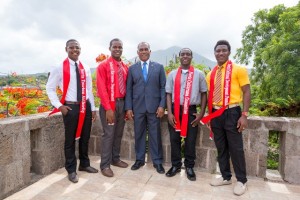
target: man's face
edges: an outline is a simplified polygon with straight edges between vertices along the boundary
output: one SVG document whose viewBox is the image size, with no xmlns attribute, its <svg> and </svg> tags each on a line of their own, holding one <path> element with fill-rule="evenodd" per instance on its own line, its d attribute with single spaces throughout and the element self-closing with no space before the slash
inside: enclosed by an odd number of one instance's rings
<svg viewBox="0 0 300 200">
<path fill-rule="evenodd" d="M 111 51 L 111 56 L 116 59 L 117 59 L 117 60 L 121 58 L 123 49 L 123 45 L 122 42 L 118 41 L 113 41 L 111 46 L 109 50 Z"/>
<path fill-rule="evenodd" d="M 215 53 L 215 57 L 218 63 L 218 65 L 223 65 L 229 58 L 230 52 L 227 45 L 218 45 L 215 50 L 214 55 Z"/>
<path fill-rule="evenodd" d="M 192 52 L 188 49 L 182 49 L 179 55 L 180 61 L 182 67 L 189 67 L 191 63 L 193 57 L 192 56 Z"/>
<path fill-rule="evenodd" d="M 68 56 L 71 60 L 76 61 L 77 61 L 81 52 L 81 48 L 79 43 L 76 41 L 72 41 L 68 43 L 66 47 L 66 51 L 68 54 Z"/>
<path fill-rule="evenodd" d="M 149 44 L 143 43 L 142 43 L 138 46 L 138 50 L 137 53 L 139 57 L 140 60 L 144 62 L 148 60 L 150 56 L 151 51 L 148 45 Z"/>
</svg>

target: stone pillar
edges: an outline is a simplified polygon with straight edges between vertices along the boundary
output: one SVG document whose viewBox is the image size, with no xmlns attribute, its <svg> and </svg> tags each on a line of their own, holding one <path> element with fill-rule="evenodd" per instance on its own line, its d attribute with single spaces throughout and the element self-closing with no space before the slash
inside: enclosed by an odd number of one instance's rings
<svg viewBox="0 0 300 200">
<path fill-rule="evenodd" d="M 289 121 L 286 133 L 282 135 L 281 140 L 281 146 L 280 150 L 281 152 L 280 161 L 280 165 L 279 170 L 284 180 L 290 183 L 296 184 L 300 184 L 300 172 L 299 168 L 300 164 L 300 119 L 289 119 Z"/>
<path fill-rule="evenodd" d="M 17 119 L 5 119 L 1 120 L 0 127 L 0 190 L 0 199 L 25 185 L 29 184 L 30 180 L 30 161 L 31 163 L 30 154 L 30 133 L 27 119 L 23 119 L 21 118 Z"/>
<path fill-rule="evenodd" d="M 214 141 L 209 138 L 210 132 L 206 125 L 200 125 L 198 129 L 198 134 L 196 144 L 196 160 L 195 167 L 200 168 L 211 173 L 213 173 L 216 171 L 217 159 L 216 149 Z"/>
<path fill-rule="evenodd" d="M 97 117 L 95 121 L 92 123 L 92 127 L 90 136 L 89 145 L 89 155 L 96 155 L 100 156 L 101 148 L 101 135 L 103 132 L 103 130 L 99 115 L 99 111 L 97 109 L 96 113 Z"/>
</svg>

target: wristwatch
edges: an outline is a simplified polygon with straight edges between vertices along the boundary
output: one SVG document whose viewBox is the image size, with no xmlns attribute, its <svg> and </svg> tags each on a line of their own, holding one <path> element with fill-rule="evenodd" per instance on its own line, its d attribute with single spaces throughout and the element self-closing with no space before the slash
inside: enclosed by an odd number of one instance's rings
<svg viewBox="0 0 300 200">
<path fill-rule="evenodd" d="M 247 117 L 249 116 L 249 112 L 242 112 L 242 116 L 243 115 Z"/>
</svg>

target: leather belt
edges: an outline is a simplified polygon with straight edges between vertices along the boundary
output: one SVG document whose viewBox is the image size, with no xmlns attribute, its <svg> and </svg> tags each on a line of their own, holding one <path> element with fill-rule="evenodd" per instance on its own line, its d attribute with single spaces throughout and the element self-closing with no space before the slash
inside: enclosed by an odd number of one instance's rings
<svg viewBox="0 0 300 200">
<path fill-rule="evenodd" d="M 65 100 L 65 104 L 78 105 L 80 104 L 80 102 L 66 101 Z"/>
<path fill-rule="evenodd" d="M 192 108 L 190 109 L 197 108 L 197 105 L 191 105 L 190 104 L 189 109 Z M 179 107 L 183 109 L 185 107 L 183 105 L 179 105 L 181 106 Z"/>
<path fill-rule="evenodd" d="M 116 98 L 115 101 L 122 101 L 126 98 Z"/>
<path fill-rule="evenodd" d="M 79 105 L 81 102 L 67 101 L 65 101 L 65 104 L 74 105 Z M 87 102 L 90 100 L 88 99 L 85 101 Z"/>
<path fill-rule="evenodd" d="M 232 108 L 240 106 L 239 104 L 229 104 L 231 105 L 227 105 L 225 109 Z M 222 108 L 222 106 L 218 106 L 214 105 L 213 108 L 217 110 Z"/>
</svg>

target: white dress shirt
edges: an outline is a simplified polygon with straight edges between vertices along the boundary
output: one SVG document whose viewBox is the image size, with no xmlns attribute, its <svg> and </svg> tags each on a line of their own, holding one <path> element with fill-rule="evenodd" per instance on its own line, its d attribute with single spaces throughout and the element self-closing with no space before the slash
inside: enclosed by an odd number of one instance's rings
<svg viewBox="0 0 300 200">
<path fill-rule="evenodd" d="M 51 103 L 54 107 L 58 108 L 62 105 L 57 95 L 56 91 L 57 85 L 63 92 L 63 62 L 61 65 L 53 69 L 50 73 L 46 86 L 46 91 Z M 76 69 L 75 62 L 72 60 L 68 58 L 69 59 L 70 67 L 70 80 L 68 88 L 66 95 L 65 101 L 70 101 L 77 102 L 77 90 Z M 95 111 L 94 97 L 92 91 L 92 79 L 91 75 L 90 68 L 83 64 L 86 74 L 86 98 L 90 100 L 91 106 L 92 111 Z M 78 66 L 79 65 L 79 61 L 77 61 Z"/>
</svg>

